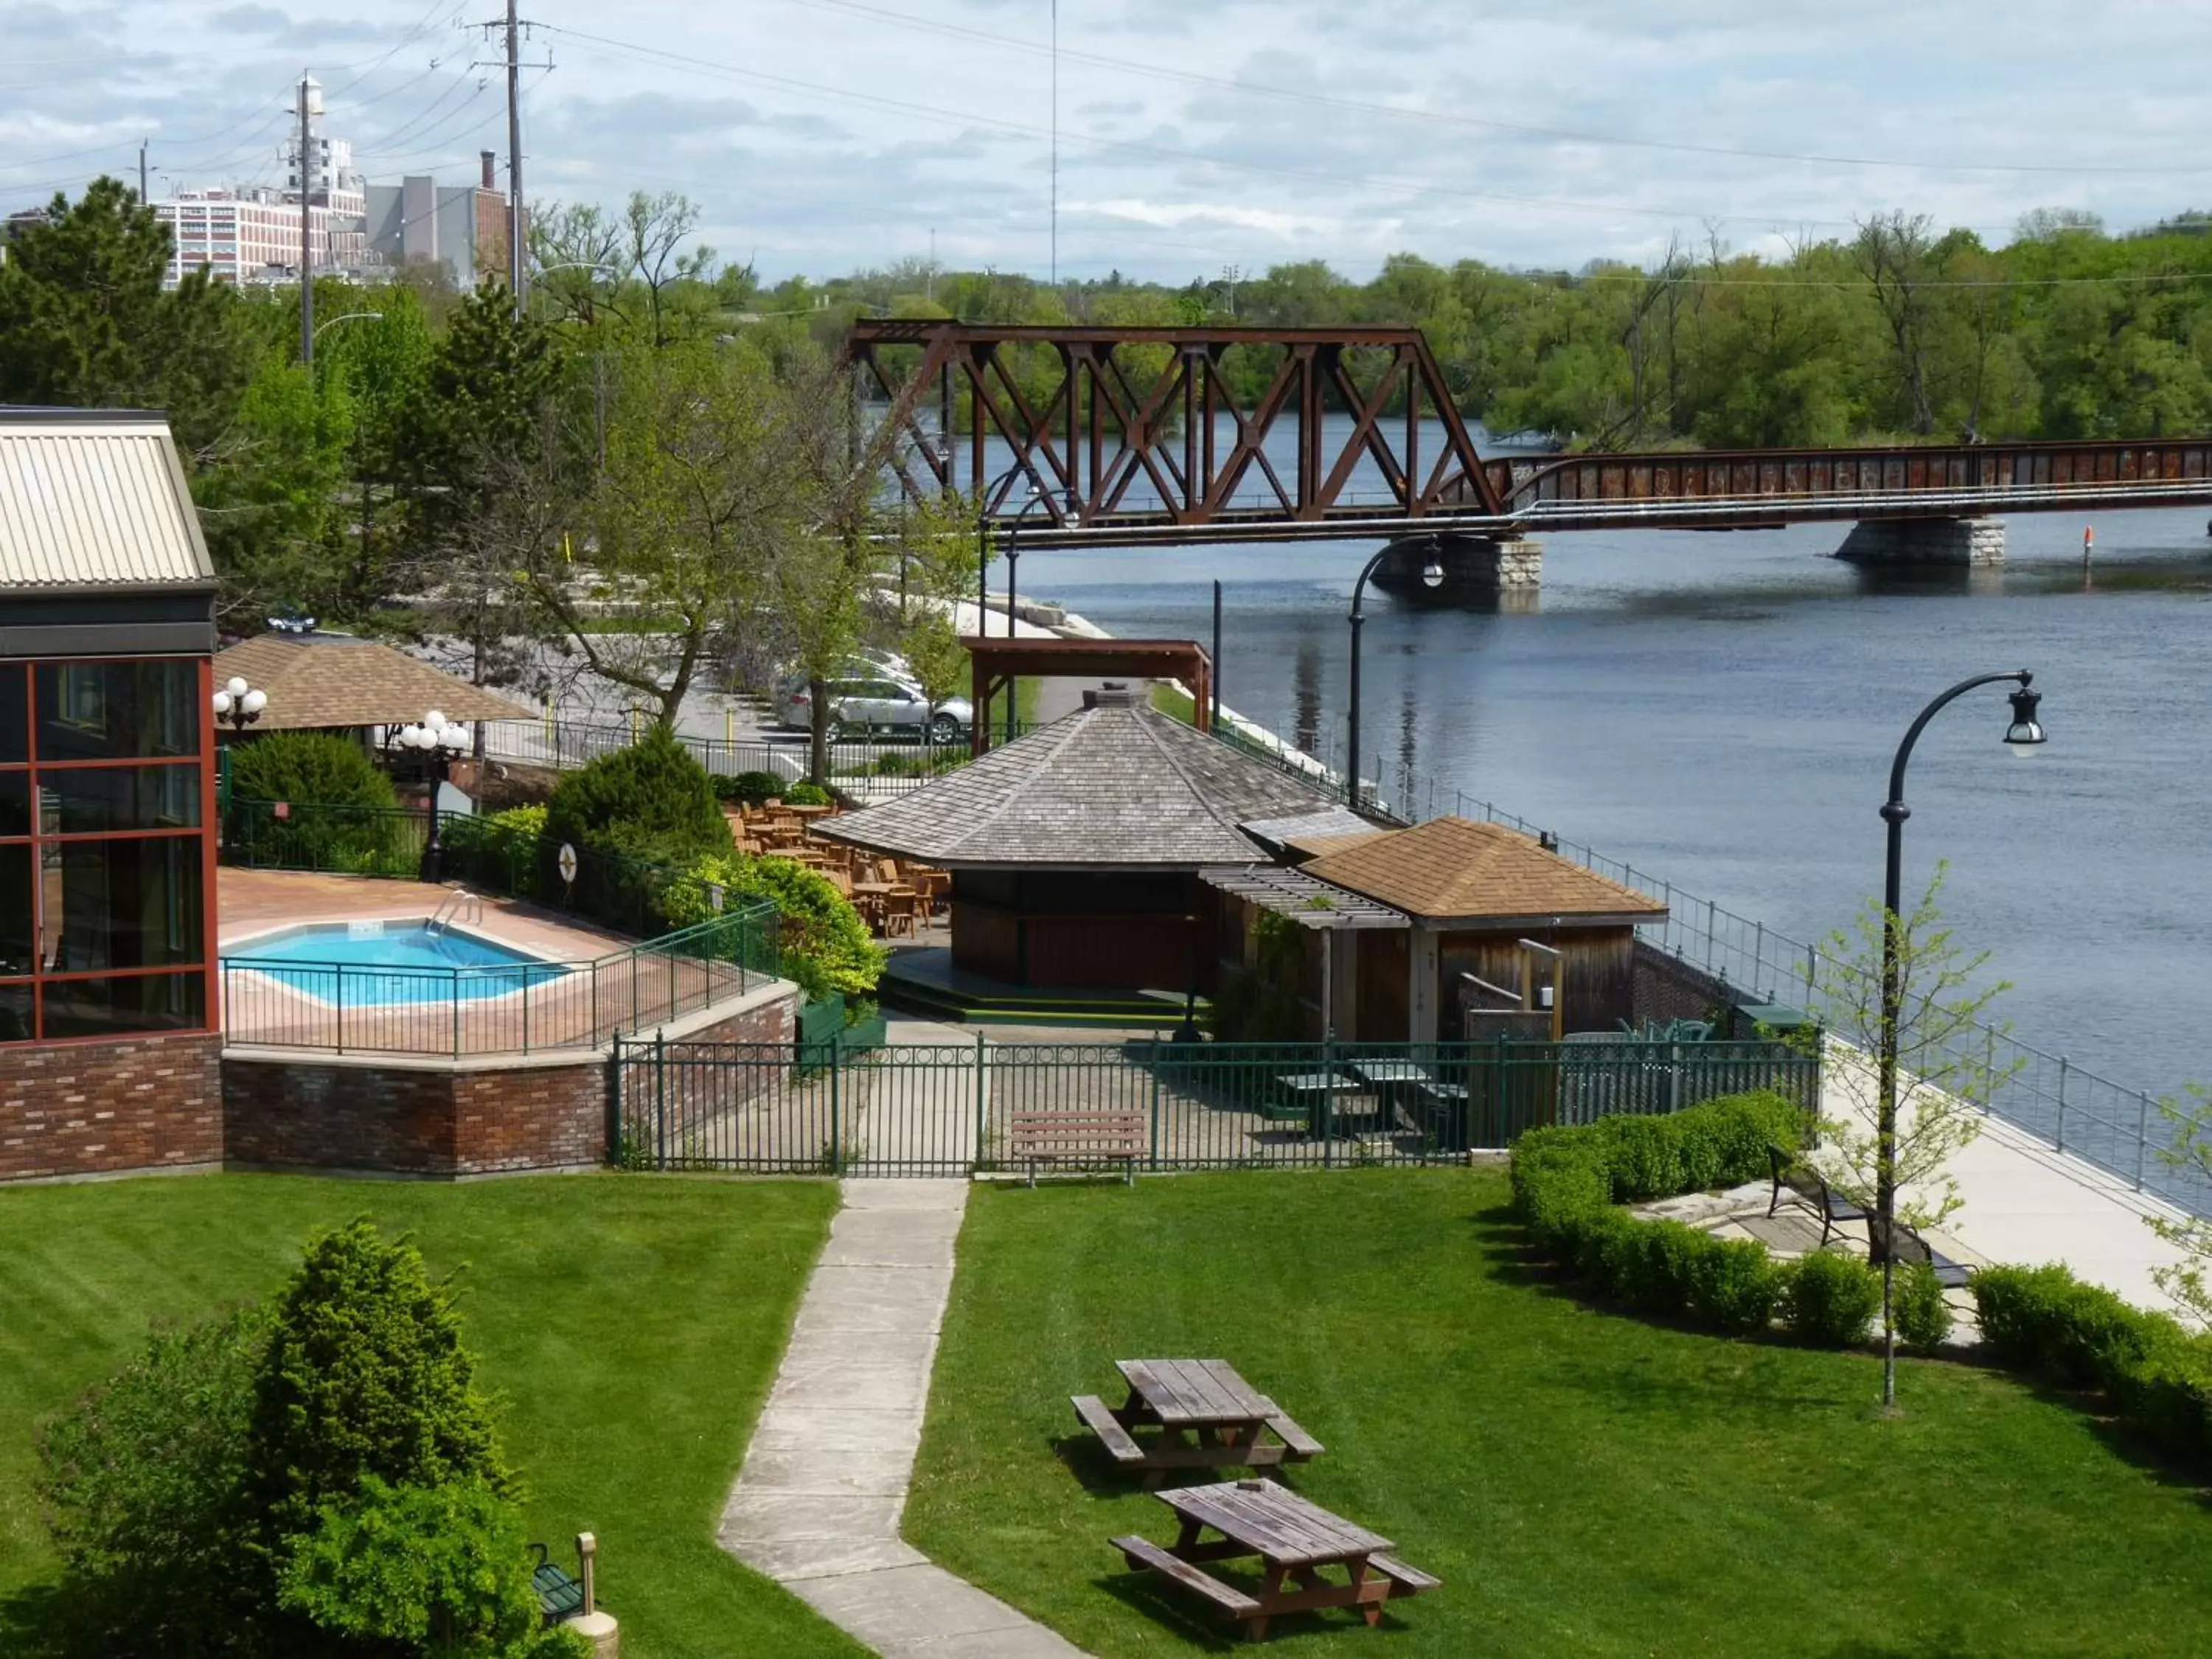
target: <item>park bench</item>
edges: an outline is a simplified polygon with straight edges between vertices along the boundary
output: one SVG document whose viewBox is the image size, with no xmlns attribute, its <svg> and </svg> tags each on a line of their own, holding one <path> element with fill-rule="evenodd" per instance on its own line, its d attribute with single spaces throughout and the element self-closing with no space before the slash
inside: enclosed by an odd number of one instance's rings
<svg viewBox="0 0 2212 1659">
<path fill-rule="evenodd" d="M 543 1543 L 532 1543 L 527 1547 L 536 1558 L 532 1573 L 533 1588 L 538 1596 L 544 1625 L 549 1627 L 584 1611 L 584 1589 L 580 1582 L 549 1560 L 548 1547 Z"/>
<path fill-rule="evenodd" d="M 1940 1286 L 1945 1289 L 1960 1289 L 1968 1285 L 1972 1271 L 1967 1266 L 1937 1252 L 1915 1228 L 1902 1221 L 1893 1221 L 1887 1230 L 1879 1217 L 1868 1216 L 1871 1261 L 1877 1265 L 1892 1259 L 1902 1266 L 1924 1262 L 1930 1267 Z M 1888 1243 L 1893 1237 L 1893 1249 Z"/>
<path fill-rule="evenodd" d="M 1768 1218 L 1773 1218 L 1787 1190 L 1790 1197 L 1817 1211 L 1823 1221 L 1820 1246 L 1824 1249 L 1836 1224 L 1869 1219 L 1869 1212 L 1832 1188 L 1817 1170 L 1804 1164 L 1791 1152 L 1771 1143 L 1767 1147 L 1772 1184 Z"/>
<path fill-rule="evenodd" d="M 1012 1158 L 1026 1167 L 1030 1186 L 1035 1187 L 1037 1164 L 1121 1164 L 1125 1181 L 1133 1182 L 1135 1164 L 1147 1154 L 1146 1115 L 1135 1109 L 1103 1109 L 1017 1110 L 1011 1116 L 1009 1145 Z"/>
</svg>

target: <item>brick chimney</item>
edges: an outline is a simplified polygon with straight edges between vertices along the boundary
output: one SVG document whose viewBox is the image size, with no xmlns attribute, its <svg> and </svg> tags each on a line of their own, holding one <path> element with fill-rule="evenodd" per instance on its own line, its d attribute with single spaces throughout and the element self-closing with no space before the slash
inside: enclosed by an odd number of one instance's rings
<svg viewBox="0 0 2212 1659">
<path fill-rule="evenodd" d="M 482 189 L 488 191 L 496 191 L 496 161 L 495 152 L 488 149 L 480 151 Z"/>
</svg>

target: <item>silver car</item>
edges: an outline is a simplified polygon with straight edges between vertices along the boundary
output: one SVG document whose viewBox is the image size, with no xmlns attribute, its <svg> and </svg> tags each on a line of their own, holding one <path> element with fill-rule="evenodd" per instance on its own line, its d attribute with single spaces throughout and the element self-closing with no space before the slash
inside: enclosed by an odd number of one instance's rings
<svg viewBox="0 0 2212 1659">
<path fill-rule="evenodd" d="M 830 709 L 829 734 L 832 740 L 874 733 L 903 736 L 944 744 L 966 738 L 972 718 L 971 704 L 964 698 L 950 698 L 938 704 L 933 713 L 923 692 L 912 684 L 888 678 L 841 678 L 824 683 Z M 803 681 L 787 690 L 779 702 L 778 717 L 784 726 L 811 731 L 813 710 L 810 688 Z"/>
</svg>

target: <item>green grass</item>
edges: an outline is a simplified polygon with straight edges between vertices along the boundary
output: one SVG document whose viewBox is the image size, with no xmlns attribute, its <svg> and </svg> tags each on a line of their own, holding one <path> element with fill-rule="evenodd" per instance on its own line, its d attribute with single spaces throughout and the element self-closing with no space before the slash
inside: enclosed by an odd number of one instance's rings
<svg viewBox="0 0 2212 1659">
<path fill-rule="evenodd" d="M 226 1175 L 0 1191 L 0 1650 L 10 1650 L 9 1605 L 30 1622 L 55 1570 L 30 1492 L 36 1423 L 131 1357 L 154 1318 L 182 1322 L 270 1291 L 286 1278 L 311 1231 L 365 1212 L 389 1231 L 412 1233 L 434 1273 L 458 1270 L 460 1307 L 486 1385 L 501 1396 L 505 1449 L 527 1480 L 530 1531 L 573 1563 L 573 1534 L 591 1528 L 600 1539 L 600 1588 L 631 1659 L 716 1659 L 738 1653 L 841 1656 L 862 1651 L 800 1603 L 717 1549 L 713 1527 L 781 1352 L 793 1311 L 836 1200 L 829 1184 L 720 1183 L 607 1176 L 525 1179 L 459 1186 Z"/>
<path fill-rule="evenodd" d="M 1906 1362 L 1899 1419 L 1879 1417 L 1877 1359 L 1678 1332 L 1578 1304 L 1523 1261 L 1498 1173 L 1393 1171 L 1197 1176 L 1116 1186 L 977 1190 L 970 1208 L 907 1531 L 915 1544 L 1107 1659 L 1218 1646 L 1221 1629 L 1141 1589 L 1105 1541 L 1122 1531 L 1170 1540 L 1171 1516 L 1075 1436 L 1070 1393 L 1121 1395 L 1115 1358 L 1226 1357 L 1328 1447 L 1290 1480 L 1313 1499 L 1395 1539 L 1403 1559 L 1443 1578 L 1441 1590 L 1392 1604 L 1380 1633 L 1342 1613 L 1278 1620 L 1270 1650 L 1435 1656 L 1850 1655 L 1863 1659 L 2212 1653 L 2211 1515 L 2189 1482 L 2136 1458 L 2074 1404 L 1963 1364 Z"/>
</svg>

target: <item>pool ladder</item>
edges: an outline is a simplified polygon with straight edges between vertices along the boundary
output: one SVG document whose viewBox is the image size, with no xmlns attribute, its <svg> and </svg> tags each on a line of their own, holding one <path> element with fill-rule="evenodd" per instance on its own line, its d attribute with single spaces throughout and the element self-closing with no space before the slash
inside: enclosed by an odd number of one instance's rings
<svg viewBox="0 0 2212 1659">
<path fill-rule="evenodd" d="M 481 897 L 465 887 L 455 887 L 440 906 L 425 927 L 426 933 L 434 934 L 457 921 L 465 920 L 482 925 Z"/>
</svg>

